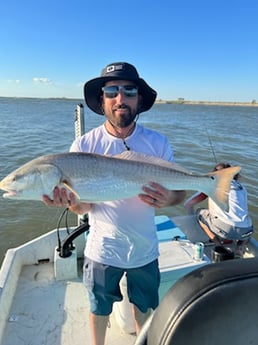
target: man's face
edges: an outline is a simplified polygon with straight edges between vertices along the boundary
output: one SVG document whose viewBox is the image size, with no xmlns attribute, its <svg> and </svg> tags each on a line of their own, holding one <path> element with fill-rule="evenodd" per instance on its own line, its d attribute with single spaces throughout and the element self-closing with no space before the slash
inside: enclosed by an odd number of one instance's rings
<svg viewBox="0 0 258 345">
<path fill-rule="evenodd" d="M 102 104 L 104 111 L 105 115 L 109 121 L 117 127 L 124 128 L 130 125 L 134 120 L 138 112 L 139 101 L 141 97 L 135 89 L 135 85 L 132 81 L 120 80 L 113 81 L 106 82 L 104 89 L 102 99 Z M 113 88 L 107 88 L 110 86 L 125 87 L 125 89 Z"/>
</svg>

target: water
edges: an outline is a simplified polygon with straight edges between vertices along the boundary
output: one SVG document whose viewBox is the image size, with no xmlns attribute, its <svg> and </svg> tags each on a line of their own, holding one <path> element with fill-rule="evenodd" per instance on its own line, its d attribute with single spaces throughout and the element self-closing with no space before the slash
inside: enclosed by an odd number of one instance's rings
<svg viewBox="0 0 258 345">
<path fill-rule="evenodd" d="M 168 137 L 175 152 L 176 161 L 192 171 L 200 173 L 210 171 L 215 164 L 214 153 L 217 161 L 225 161 L 242 166 L 242 181 L 245 185 L 249 194 L 249 209 L 256 229 L 258 229 L 258 217 L 257 210 L 258 194 L 257 177 L 258 127 L 257 123 L 258 107 L 190 105 L 168 104 L 156 104 L 151 111 L 141 114 L 138 121 L 147 127 L 155 129 L 164 134 Z M 0 98 L 0 179 L 32 158 L 45 154 L 65 152 L 69 150 L 70 145 L 74 138 L 74 112 L 80 100 L 30 99 Z M 62 210 L 56 208 L 46 207 L 43 203 L 30 201 L 15 201 L 4 199 L 0 195 L 0 263 L 7 249 L 21 244 L 55 228 Z M 85 107 L 85 123 L 86 131 L 102 123 L 104 118 L 89 111 Z M 186 213 L 182 205 L 181 205 L 171 208 L 164 209 L 159 212 L 174 216 Z M 68 221 L 70 225 L 75 225 L 77 221 L 76 215 L 70 215 Z"/>
</svg>

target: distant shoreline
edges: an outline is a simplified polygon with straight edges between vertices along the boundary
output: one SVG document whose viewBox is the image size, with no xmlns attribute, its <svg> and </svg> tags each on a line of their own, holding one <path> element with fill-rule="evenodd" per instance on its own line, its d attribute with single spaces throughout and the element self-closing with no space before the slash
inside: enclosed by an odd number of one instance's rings
<svg viewBox="0 0 258 345">
<path fill-rule="evenodd" d="M 258 103 L 256 101 L 248 102 L 236 102 L 214 101 L 192 101 L 181 99 L 180 98 L 177 100 L 164 100 L 160 99 L 155 101 L 155 104 L 173 104 L 194 105 L 202 105 L 223 106 L 243 106 L 254 107 L 258 107 Z M 84 102 L 84 100 L 79 98 L 57 97 L 26 97 L 16 97 L 0 96 L 0 99 L 8 99 L 6 98 L 12 99 L 10 98 L 17 99 L 37 99 L 50 100 L 59 101 L 57 100 L 63 101 L 67 100 L 68 101 L 73 100 L 77 101 Z"/>
<path fill-rule="evenodd" d="M 154 103 L 159 104 L 174 104 L 193 105 L 203 105 L 222 106 L 243 106 L 254 107 L 258 107 L 258 103 L 256 102 L 234 102 L 206 101 L 192 101 L 180 100 L 170 101 L 162 100 L 158 100 Z"/>
</svg>

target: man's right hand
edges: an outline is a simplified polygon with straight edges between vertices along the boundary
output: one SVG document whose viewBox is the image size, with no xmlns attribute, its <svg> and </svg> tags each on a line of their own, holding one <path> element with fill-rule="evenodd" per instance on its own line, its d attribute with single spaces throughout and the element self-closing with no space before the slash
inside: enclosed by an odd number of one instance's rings
<svg viewBox="0 0 258 345">
<path fill-rule="evenodd" d="M 83 214 L 87 213 L 90 209 L 92 204 L 84 202 L 80 202 L 76 197 L 74 193 L 70 192 L 68 192 L 65 188 L 61 188 L 55 187 L 53 193 L 53 199 L 49 198 L 48 194 L 42 196 L 42 201 L 48 206 L 64 207 L 68 207 L 70 211 L 71 211 L 77 214 Z"/>
</svg>

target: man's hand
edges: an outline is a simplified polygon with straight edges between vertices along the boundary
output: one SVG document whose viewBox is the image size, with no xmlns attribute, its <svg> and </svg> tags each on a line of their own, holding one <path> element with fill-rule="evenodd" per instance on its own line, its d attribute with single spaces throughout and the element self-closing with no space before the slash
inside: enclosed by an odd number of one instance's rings
<svg viewBox="0 0 258 345">
<path fill-rule="evenodd" d="M 158 208 L 173 206 L 178 204 L 182 202 L 186 195 L 185 191 L 174 191 L 167 189 L 161 185 L 157 183 L 153 182 L 149 182 L 149 186 L 145 186 L 141 189 L 143 190 L 145 194 L 139 194 L 139 198 L 144 202 L 153 207 Z"/>
<path fill-rule="evenodd" d="M 77 214 L 83 214 L 87 213 L 90 209 L 91 208 L 91 204 L 89 203 L 81 202 L 76 198 L 75 194 L 71 192 L 66 192 L 68 191 L 64 188 L 60 188 L 56 187 L 55 188 L 53 192 L 53 200 L 48 197 L 47 195 L 43 195 L 42 197 L 42 201 L 48 206 L 64 207 L 68 207 L 71 212 L 73 212 Z"/>
</svg>

